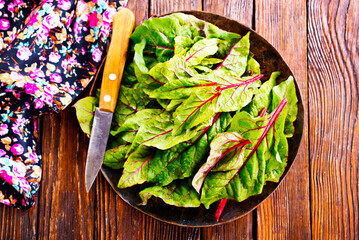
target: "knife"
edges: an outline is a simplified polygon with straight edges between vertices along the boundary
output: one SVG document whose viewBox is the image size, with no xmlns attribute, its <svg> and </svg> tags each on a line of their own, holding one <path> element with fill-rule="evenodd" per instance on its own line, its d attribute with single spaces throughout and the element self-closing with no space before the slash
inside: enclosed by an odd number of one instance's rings
<svg viewBox="0 0 359 240">
<path fill-rule="evenodd" d="M 86 191 L 88 193 L 103 163 L 105 153 L 111 125 L 113 114 L 115 110 L 121 80 L 126 59 L 128 45 L 130 36 L 131 36 L 134 24 L 134 13 L 130 10 L 125 8 L 114 14 L 113 23 L 112 38 L 106 59 L 101 86 L 100 99 L 98 108 L 96 108 L 91 133 L 86 163 L 85 174 Z"/>
</svg>

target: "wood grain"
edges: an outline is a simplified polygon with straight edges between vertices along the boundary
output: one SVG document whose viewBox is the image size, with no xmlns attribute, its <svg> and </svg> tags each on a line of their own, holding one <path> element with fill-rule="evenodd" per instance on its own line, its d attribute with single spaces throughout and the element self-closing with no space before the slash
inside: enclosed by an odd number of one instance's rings
<svg viewBox="0 0 359 240">
<path fill-rule="evenodd" d="M 39 206 L 38 231 L 38 239 L 62 239 L 65 235 L 67 239 L 86 239 L 93 238 L 95 209 L 94 206 L 95 199 L 93 193 L 87 194 L 85 190 L 84 179 L 84 171 L 88 140 L 81 131 L 76 120 L 74 109 L 69 107 L 60 114 L 55 114 L 44 116 L 42 130 L 43 176 L 41 184 L 40 193 L 38 201 Z"/>
<path fill-rule="evenodd" d="M 234 0 L 230 1 L 220 0 L 205 0 L 204 3 L 203 10 L 209 12 L 214 13 L 225 16 L 238 21 L 239 22 L 251 28 L 253 28 L 254 21 L 253 23 L 254 1 L 252 0 Z"/>
<path fill-rule="evenodd" d="M 204 1 L 203 11 L 206 11 L 226 16 L 227 17 L 238 21 L 241 23 L 250 27 L 253 27 L 253 0 L 238 0 L 228 1 L 212 0 Z M 236 221 L 220 226 L 209 228 L 203 228 L 201 232 L 203 239 L 209 239 L 213 240 L 222 239 L 253 239 L 253 231 L 257 231 L 253 227 L 253 213 L 249 213 L 249 214 L 243 217 Z"/>
<path fill-rule="evenodd" d="M 10 207 L 5 205 L 0 205 L 0 239 L 27 239 L 32 240 L 36 239 L 37 233 L 37 222 L 38 210 L 37 205 L 28 210 L 24 211 Z"/>
<path fill-rule="evenodd" d="M 309 88 L 310 116 L 311 166 L 312 233 L 313 239 L 357 239 L 359 235 L 359 215 L 358 202 L 359 198 L 358 187 L 359 156 L 358 145 L 359 132 L 358 109 L 359 43 L 358 39 L 359 25 L 359 2 L 355 0 L 349 1 L 319 1 L 309 0 L 308 5 L 308 38 Z"/>
<path fill-rule="evenodd" d="M 175 11 L 186 10 L 202 10 L 202 1 L 200 0 L 184 0 L 180 1 L 172 0 L 151 0 L 150 11 L 150 16 L 157 16 Z"/>
<path fill-rule="evenodd" d="M 296 161 L 282 184 L 272 196 L 259 206 L 258 211 L 258 239 L 308 239 L 311 237 L 310 216 L 309 176 L 308 129 L 308 111 L 306 111 L 302 144 L 297 156 Z M 296 78 L 302 94 L 303 102 L 307 104 L 307 55 L 306 22 L 306 0 L 280 0 L 276 1 L 266 0 L 261 1 L 255 1 L 255 30 L 269 41 L 280 53 L 291 68 Z"/>
</svg>

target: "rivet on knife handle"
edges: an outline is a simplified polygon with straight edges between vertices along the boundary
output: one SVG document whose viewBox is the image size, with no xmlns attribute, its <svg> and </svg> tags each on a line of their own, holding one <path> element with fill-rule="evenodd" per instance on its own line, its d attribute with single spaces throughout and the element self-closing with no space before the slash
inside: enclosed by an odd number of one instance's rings
<svg viewBox="0 0 359 240">
<path fill-rule="evenodd" d="M 124 67 L 125 64 L 130 35 L 132 34 L 134 23 L 134 15 L 132 11 L 128 9 L 123 9 L 116 13 L 113 20 L 113 28 L 111 42 L 106 59 L 101 87 L 100 100 L 99 105 L 99 109 L 103 111 L 114 112 L 116 105 L 119 89 Z"/>
</svg>

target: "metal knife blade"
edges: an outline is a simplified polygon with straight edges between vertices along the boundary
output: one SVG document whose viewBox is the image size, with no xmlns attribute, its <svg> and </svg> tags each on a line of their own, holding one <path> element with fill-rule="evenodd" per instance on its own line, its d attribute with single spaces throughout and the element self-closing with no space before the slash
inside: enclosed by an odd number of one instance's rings
<svg viewBox="0 0 359 240">
<path fill-rule="evenodd" d="M 101 111 L 99 108 L 96 108 L 93 122 L 93 126 L 91 132 L 91 136 L 96 136 L 90 138 L 89 146 L 88 151 L 85 172 L 86 192 L 90 192 L 89 191 L 102 165 L 105 153 L 109 135 L 113 114 L 112 112 Z"/>
<path fill-rule="evenodd" d="M 96 108 L 90 139 L 85 171 L 85 175 L 86 191 L 89 191 L 102 165 L 104 158 L 112 120 L 113 113 L 115 110 L 120 84 L 125 63 L 129 39 L 133 29 L 134 23 L 134 15 L 130 9 L 123 9 L 114 15 L 112 38 L 108 52 L 104 69 L 103 74 L 99 104 L 99 108 Z"/>
</svg>

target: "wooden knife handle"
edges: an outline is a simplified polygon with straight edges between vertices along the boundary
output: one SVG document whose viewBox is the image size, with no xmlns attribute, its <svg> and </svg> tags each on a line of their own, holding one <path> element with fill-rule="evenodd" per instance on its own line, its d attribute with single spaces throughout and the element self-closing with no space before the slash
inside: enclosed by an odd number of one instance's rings
<svg viewBox="0 0 359 240">
<path fill-rule="evenodd" d="M 122 9 L 114 15 L 113 22 L 112 38 L 106 59 L 102 80 L 99 107 L 103 111 L 114 112 L 115 110 L 117 99 L 124 67 L 126 60 L 127 51 L 130 37 L 132 33 L 134 25 L 134 20 L 135 18 L 133 12 L 130 10 L 125 8 Z"/>
</svg>

